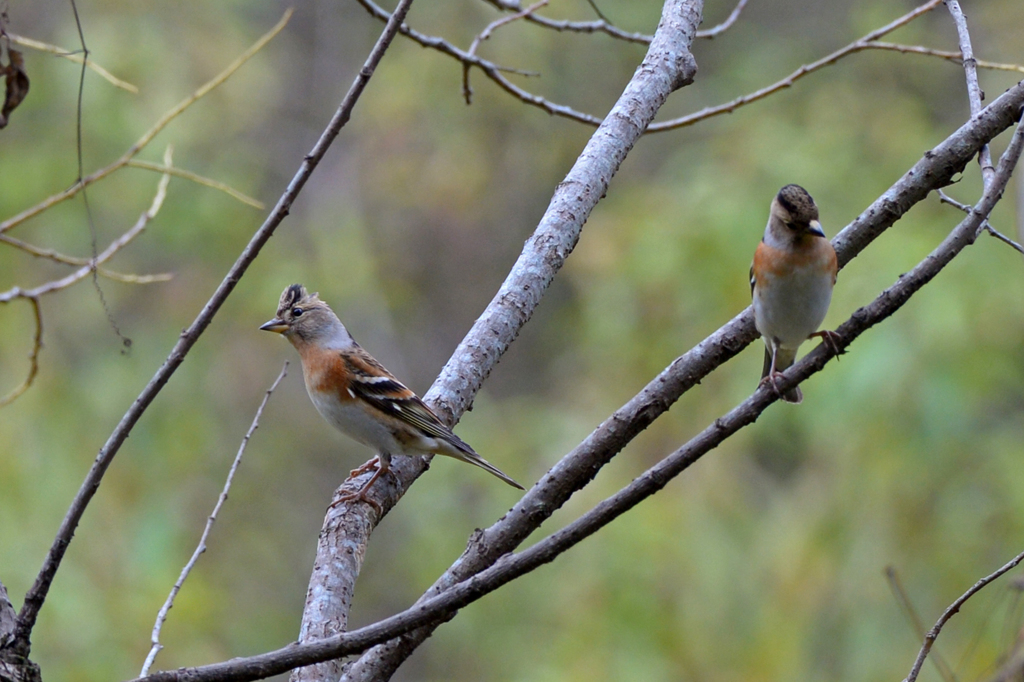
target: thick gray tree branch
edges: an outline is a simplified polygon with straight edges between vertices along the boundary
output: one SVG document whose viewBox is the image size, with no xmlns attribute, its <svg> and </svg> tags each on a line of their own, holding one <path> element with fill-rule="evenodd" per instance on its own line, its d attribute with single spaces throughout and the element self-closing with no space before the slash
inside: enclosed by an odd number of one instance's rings
<svg viewBox="0 0 1024 682">
<path fill-rule="evenodd" d="M 381 58 L 397 32 L 398 27 L 412 0 L 402 0 L 395 12 L 395 21 L 388 23 L 339 107 L 314 147 L 305 157 L 299 169 L 266 220 L 257 231 L 191 325 L 183 331 L 168 357 L 130 407 L 101 449 L 66 514 L 36 580 L 27 594 L 18 617 L 14 641 L 8 645 L 25 657 L 29 653 L 31 633 L 42 605 L 70 542 L 85 510 L 98 488 L 107 469 L 134 426 L 176 370 L 207 327 L 235 286 L 288 213 L 293 202 L 341 129 L 348 121 L 352 111 Z"/>
<path fill-rule="evenodd" d="M 150 682 L 180 680 L 216 682 L 260 679 L 287 669 L 283 667 L 358 651 L 372 642 L 410 631 L 418 625 L 447 618 L 460 608 L 522 575 L 552 560 L 665 486 L 669 481 L 743 427 L 754 422 L 767 407 L 778 400 L 778 392 L 766 385 L 760 385 L 750 397 L 621 490 L 570 524 L 518 554 L 505 554 L 490 567 L 434 596 L 422 600 L 408 610 L 369 626 L 310 644 L 296 645 L 262 655 L 206 666 L 156 674 L 146 679 Z M 836 330 L 838 350 L 842 351 L 864 332 L 895 313 L 975 239 L 978 225 L 986 219 L 999 199 L 1024 146 L 1024 128 L 1018 126 L 1014 139 L 999 165 L 993 182 L 974 209 L 927 257 L 868 305 L 859 309 Z M 834 354 L 820 345 L 783 374 L 779 388 L 782 392 L 822 370 Z M 957 602 L 961 602 L 993 579 L 1016 565 L 1017 559 L 982 581 Z"/>
<path fill-rule="evenodd" d="M 614 413 L 571 452 L 561 459 L 503 518 L 471 539 L 465 552 L 422 598 L 434 596 L 493 564 L 501 556 L 512 551 L 575 493 L 586 485 L 609 460 L 693 386 L 757 338 L 750 307 L 671 364 L 628 403 Z M 841 265 L 846 264 L 931 191 L 949 184 L 987 142 L 1011 126 L 1019 118 L 1024 99 L 1024 83 L 1019 83 L 928 153 L 833 240 Z M 429 635 L 440 621 L 372 651 L 363 659 L 405 656 Z M 374 679 L 363 674 L 370 665 L 362 659 L 351 666 L 343 679 L 354 680 Z"/>
<path fill-rule="evenodd" d="M 604 122 L 600 125 L 553 196 L 539 224 L 498 292 L 454 353 L 424 399 L 451 425 L 470 405 L 479 388 L 531 316 L 554 277 L 578 241 L 583 226 L 594 206 L 605 194 L 613 175 L 670 94 L 693 80 L 697 66 L 689 50 L 702 15 L 700 0 L 667 0 L 655 37 L 647 54 Z M 352 592 L 369 538 L 379 520 L 377 510 L 366 504 L 344 504 L 328 512 L 320 537 L 303 620 L 303 631 L 315 631 L 320 635 L 345 629 Z M 427 459 L 401 458 L 391 467 L 395 475 L 380 479 L 368 494 L 385 513 L 392 508 L 412 482 L 428 467 Z M 354 491 L 363 479 L 346 481 L 342 491 Z M 332 671 L 319 678 L 305 678 L 298 674 L 293 679 L 326 679 Z"/>
<path fill-rule="evenodd" d="M 39 667 L 27 658 L 27 651 L 23 653 L 12 647 L 8 649 L 7 644 L 11 642 L 15 635 L 17 616 L 15 609 L 9 599 L 5 586 L 0 581 L 0 682 L 38 682 L 40 675 Z"/>
</svg>

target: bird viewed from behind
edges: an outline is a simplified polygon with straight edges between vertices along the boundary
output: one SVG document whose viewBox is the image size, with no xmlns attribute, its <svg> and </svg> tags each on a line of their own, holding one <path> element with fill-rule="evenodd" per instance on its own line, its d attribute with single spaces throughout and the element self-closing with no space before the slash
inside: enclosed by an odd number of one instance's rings
<svg viewBox="0 0 1024 682">
<path fill-rule="evenodd" d="M 362 474 L 376 466 L 376 472 L 356 493 L 336 498 L 332 506 L 351 499 L 361 499 L 376 507 L 375 502 L 366 497 L 366 492 L 377 479 L 388 471 L 392 455 L 442 454 L 480 467 L 514 487 L 524 489 L 518 483 L 478 455 L 472 448 L 452 432 L 418 396 L 399 381 L 375 359 L 357 344 L 331 308 L 314 293 L 310 294 L 298 283 L 286 288 L 282 294 L 275 318 L 262 325 L 259 329 L 282 334 L 299 352 L 307 391 L 316 409 L 327 422 L 353 439 L 376 450 L 376 459 L 351 472 L 353 476 Z"/>
</svg>

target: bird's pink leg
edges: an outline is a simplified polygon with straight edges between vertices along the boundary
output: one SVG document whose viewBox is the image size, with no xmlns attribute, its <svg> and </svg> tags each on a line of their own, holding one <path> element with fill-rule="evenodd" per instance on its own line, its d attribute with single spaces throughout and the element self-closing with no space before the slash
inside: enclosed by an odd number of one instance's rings
<svg viewBox="0 0 1024 682">
<path fill-rule="evenodd" d="M 377 470 L 367 482 L 360 487 L 358 491 L 351 493 L 344 493 L 336 496 L 329 506 L 329 510 L 335 508 L 342 503 L 355 500 L 364 502 L 374 508 L 380 516 L 383 512 L 380 505 L 374 500 L 368 497 L 366 493 L 378 478 L 389 471 L 390 457 L 382 457 L 379 453 L 377 457 L 351 472 L 350 478 L 365 473 L 375 466 Z"/>
</svg>

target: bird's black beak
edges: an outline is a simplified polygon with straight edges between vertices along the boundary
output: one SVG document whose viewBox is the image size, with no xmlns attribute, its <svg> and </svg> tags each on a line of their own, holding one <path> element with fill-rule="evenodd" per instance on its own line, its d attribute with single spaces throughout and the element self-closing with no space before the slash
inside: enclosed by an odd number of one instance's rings
<svg viewBox="0 0 1024 682">
<path fill-rule="evenodd" d="M 808 225 L 808 232 L 814 235 L 819 236 L 824 238 L 826 236 L 822 229 L 819 220 L 811 220 Z"/>
<path fill-rule="evenodd" d="M 288 324 L 279 318 L 274 318 L 259 327 L 260 330 L 268 331 L 278 333 L 280 334 L 285 332 L 288 328 Z"/>
</svg>

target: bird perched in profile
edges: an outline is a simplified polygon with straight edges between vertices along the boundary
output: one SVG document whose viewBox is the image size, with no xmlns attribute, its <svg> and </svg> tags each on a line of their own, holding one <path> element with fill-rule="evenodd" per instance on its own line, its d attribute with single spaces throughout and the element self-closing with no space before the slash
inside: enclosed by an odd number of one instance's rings
<svg viewBox="0 0 1024 682">
<path fill-rule="evenodd" d="M 378 506 L 364 495 L 377 478 L 389 471 L 391 455 L 443 454 L 480 467 L 522 491 L 522 486 L 478 455 L 472 448 L 453 433 L 417 395 L 400 382 L 356 342 L 329 306 L 298 283 L 286 288 L 281 297 L 275 318 L 262 325 L 259 329 L 283 334 L 299 352 L 307 391 L 316 409 L 327 422 L 356 441 L 375 449 L 377 457 L 351 474 L 359 475 L 376 466 L 376 472 L 357 492 L 336 498 L 332 506 L 351 499 L 359 499 Z"/>
<path fill-rule="evenodd" d="M 834 331 L 817 331 L 828 310 L 838 268 L 836 252 L 820 227 L 818 207 L 807 191 L 798 185 L 792 184 L 783 187 L 773 200 L 763 238 L 755 252 L 750 274 L 750 280 L 756 329 L 763 337 L 766 347 L 761 383 L 771 383 L 778 394 L 777 376 L 794 363 L 799 346 L 812 336 L 818 336 L 837 354 Z M 800 403 L 803 397 L 799 387 L 794 387 L 779 396 L 787 402 Z"/>
</svg>

